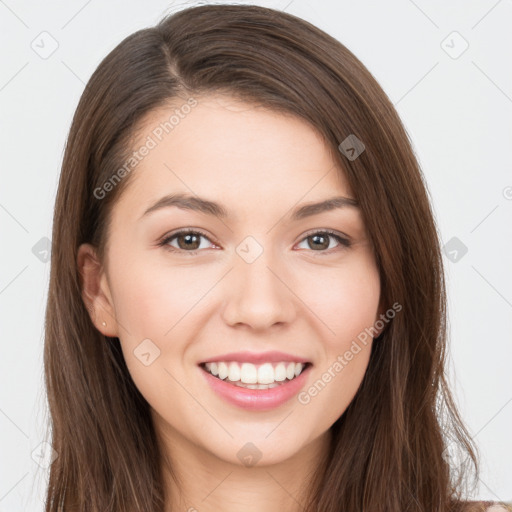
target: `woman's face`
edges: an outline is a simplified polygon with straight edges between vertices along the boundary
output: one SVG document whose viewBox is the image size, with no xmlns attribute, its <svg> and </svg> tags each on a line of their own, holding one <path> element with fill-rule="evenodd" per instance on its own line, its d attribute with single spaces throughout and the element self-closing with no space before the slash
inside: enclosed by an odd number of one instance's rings
<svg viewBox="0 0 512 512">
<path fill-rule="evenodd" d="M 334 208 L 310 207 L 330 199 L 354 197 L 326 145 L 307 122 L 220 96 L 197 97 L 197 106 L 183 110 L 172 130 L 164 124 L 174 112 L 174 107 L 153 112 L 145 120 L 133 147 L 140 157 L 130 183 L 114 207 L 106 263 L 98 277 L 99 288 L 94 300 L 96 326 L 107 336 L 118 336 L 132 380 L 151 406 L 156 425 L 173 447 L 191 446 L 209 456 L 244 465 L 277 463 L 293 456 L 326 433 L 351 403 L 367 367 L 373 339 L 365 333 L 379 319 L 380 280 L 360 209 L 342 201 Z M 237 382 L 243 386 L 220 380 L 219 376 Z M 87 253 L 87 246 L 82 246 L 80 259 Z"/>
</svg>

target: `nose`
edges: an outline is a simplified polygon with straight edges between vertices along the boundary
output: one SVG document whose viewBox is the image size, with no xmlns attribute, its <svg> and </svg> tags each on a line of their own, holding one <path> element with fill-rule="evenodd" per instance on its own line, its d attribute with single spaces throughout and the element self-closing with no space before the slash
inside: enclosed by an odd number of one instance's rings
<svg viewBox="0 0 512 512">
<path fill-rule="evenodd" d="M 227 277 L 229 278 L 225 284 L 227 300 L 223 313 L 224 321 L 231 326 L 242 324 L 259 331 L 263 331 L 277 324 L 290 324 L 296 316 L 296 304 L 298 300 L 293 291 L 293 279 L 289 272 L 284 269 L 284 265 L 279 263 L 278 258 L 272 258 L 270 250 L 266 250 L 254 261 L 248 262 L 236 255 L 234 267 Z"/>
</svg>

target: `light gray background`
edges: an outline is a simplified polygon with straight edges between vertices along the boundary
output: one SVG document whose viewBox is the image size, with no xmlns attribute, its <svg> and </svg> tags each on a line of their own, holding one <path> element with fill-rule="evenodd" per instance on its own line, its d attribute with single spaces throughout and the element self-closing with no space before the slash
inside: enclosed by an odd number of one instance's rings
<svg viewBox="0 0 512 512">
<path fill-rule="evenodd" d="M 511 171 L 512 55 L 512 6 L 510 1 L 337 1 L 275 0 L 255 3 L 284 10 L 304 18 L 338 38 L 368 67 L 395 105 L 407 129 L 426 176 L 443 243 L 455 244 L 445 256 L 449 298 L 450 338 L 450 373 L 460 410 L 481 451 L 483 471 L 475 499 L 512 500 L 512 377 L 511 373 L 512 292 L 512 175 Z M 44 262 L 44 237 L 51 238 L 52 211 L 65 141 L 74 111 L 85 84 L 102 58 L 130 33 L 156 23 L 163 14 L 195 3 L 160 1 L 69 1 L 23 2 L 0 0 L 0 91 L 2 158 L 1 164 L 0 219 L 2 234 L 0 276 L 1 337 L 0 438 L 1 451 L 0 484 L 0 511 L 41 511 L 47 475 L 44 466 L 50 452 L 41 449 L 46 415 L 42 369 L 43 326 L 50 264 Z M 59 46 L 49 57 L 40 54 L 51 49 L 51 37 Z M 469 46 L 461 55 L 465 39 Z"/>
</svg>

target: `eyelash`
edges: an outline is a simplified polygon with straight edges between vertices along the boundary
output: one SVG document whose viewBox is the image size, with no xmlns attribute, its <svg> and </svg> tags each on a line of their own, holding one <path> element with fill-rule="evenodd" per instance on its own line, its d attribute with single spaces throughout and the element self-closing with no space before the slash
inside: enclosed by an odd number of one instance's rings
<svg viewBox="0 0 512 512">
<path fill-rule="evenodd" d="M 200 235 L 209 240 L 211 239 L 206 234 L 199 230 L 195 229 L 196 230 L 185 230 L 179 231 L 168 236 L 161 240 L 157 245 L 173 253 L 186 253 L 187 255 L 194 256 L 203 249 L 198 249 L 191 251 L 176 248 L 168 245 L 171 240 L 181 235 L 193 234 Z M 342 247 L 340 249 L 349 248 L 352 244 L 350 240 L 341 236 L 332 230 L 327 229 L 323 230 L 319 230 L 312 232 L 306 234 L 303 239 L 301 239 L 299 243 L 306 239 L 318 234 L 331 236 L 339 242 Z M 313 251 L 311 252 L 318 252 L 320 257 L 326 254 L 331 254 L 332 248 L 331 250 Z"/>
</svg>

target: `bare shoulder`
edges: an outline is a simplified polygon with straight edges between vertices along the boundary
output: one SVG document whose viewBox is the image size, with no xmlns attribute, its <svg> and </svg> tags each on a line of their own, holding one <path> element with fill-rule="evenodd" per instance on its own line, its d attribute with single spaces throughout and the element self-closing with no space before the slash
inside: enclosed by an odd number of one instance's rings
<svg viewBox="0 0 512 512">
<path fill-rule="evenodd" d="M 486 512 L 512 512 L 512 505 L 510 504 L 505 503 L 501 501 L 484 501 L 485 505 L 483 509 Z"/>
<path fill-rule="evenodd" d="M 501 502 L 497 502 L 492 504 L 486 509 L 486 512 L 512 512 L 512 504 L 508 504 Z"/>
<path fill-rule="evenodd" d="M 461 512 L 512 512 L 512 502 L 483 501 L 467 501 L 469 502 L 464 502 Z"/>
</svg>

